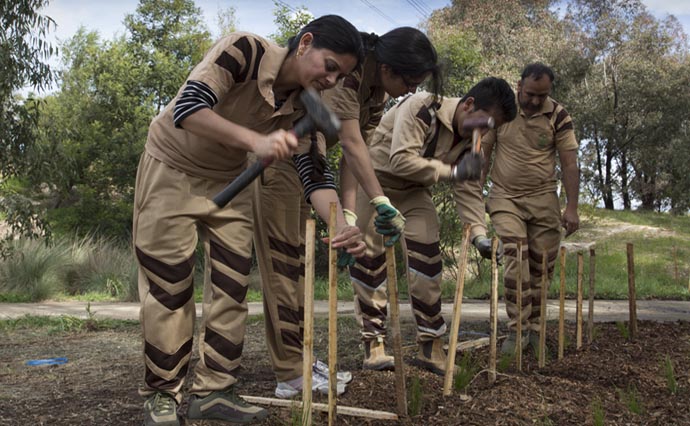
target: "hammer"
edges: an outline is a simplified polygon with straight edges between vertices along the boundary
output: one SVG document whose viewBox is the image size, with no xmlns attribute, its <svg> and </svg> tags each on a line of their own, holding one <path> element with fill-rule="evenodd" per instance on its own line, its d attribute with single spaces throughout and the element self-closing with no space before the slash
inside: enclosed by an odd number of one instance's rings
<svg viewBox="0 0 690 426">
<path fill-rule="evenodd" d="M 457 167 L 458 169 L 458 180 L 478 180 L 481 176 L 483 159 L 481 152 L 481 133 L 484 128 L 493 129 L 495 125 L 495 120 L 490 117 L 482 117 L 468 118 L 463 121 L 462 129 L 472 129 L 472 146 L 471 151 L 468 155 L 464 155 Z"/>
<path fill-rule="evenodd" d="M 312 89 L 305 89 L 300 93 L 300 98 L 305 108 L 306 112 L 305 116 L 299 120 L 291 131 L 292 131 L 298 139 L 310 133 L 314 130 L 322 131 L 328 138 L 336 138 L 341 124 L 339 120 L 328 108 L 322 101 L 318 93 Z M 213 202 L 221 209 L 225 206 L 240 192 L 246 187 L 268 167 L 273 162 L 273 158 L 269 157 L 260 159 L 251 165 L 219 193 L 213 198 Z"/>
</svg>

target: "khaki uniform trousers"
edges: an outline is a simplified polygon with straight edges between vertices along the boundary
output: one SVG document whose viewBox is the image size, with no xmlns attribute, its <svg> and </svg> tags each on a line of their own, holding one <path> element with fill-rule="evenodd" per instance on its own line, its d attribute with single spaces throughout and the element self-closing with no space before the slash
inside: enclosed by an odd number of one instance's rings
<svg viewBox="0 0 690 426">
<path fill-rule="evenodd" d="M 240 364 L 247 312 L 246 295 L 251 262 L 252 235 L 251 190 L 242 191 L 225 209 L 217 209 L 210 199 L 228 183 L 191 176 L 170 167 L 144 153 L 141 158 L 137 174 L 133 226 L 133 242 L 138 264 L 138 282 L 141 305 L 140 314 L 144 341 L 145 379 L 139 393 L 145 397 L 157 391 L 169 392 L 180 404 L 182 397 L 181 392 L 190 361 L 195 318 L 193 282 L 196 246 L 200 236 L 203 243 L 205 257 L 203 303 L 199 342 L 200 361 L 195 368 L 191 392 L 203 396 L 215 390 L 223 390 L 237 382 L 233 372 Z"/>
<path fill-rule="evenodd" d="M 558 198 L 555 192 L 540 195 L 510 199 L 490 198 L 487 204 L 493 226 L 504 244 L 504 284 L 506 308 L 509 319 L 508 325 L 511 329 L 515 329 L 519 317 L 522 322 L 523 330 L 539 331 L 542 270 L 542 253 L 547 252 L 547 287 L 550 283 L 553 275 L 554 264 L 557 257 L 561 235 L 560 210 Z M 522 272 L 522 310 L 518 314 L 517 301 L 517 277 L 519 268 Z M 517 264 L 517 242 L 522 242 L 522 265 Z"/>
<path fill-rule="evenodd" d="M 302 350 L 304 307 L 304 256 L 305 252 L 304 237 L 306 222 L 311 209 L 304 199 L 303 187 L 292 161 L 280 161 L 265 170 L 262 177 L 256 180 L 255 185 L 254 218 L 255 222 L 254 241 L 261 278 L 267 343 L 274 372 L 278 381 L 287 381 L 302 376 Z"/>
<path fill-rule="evenodd" d="M 414 187 L 401 190 L 383 187 L 385 194 L 406 219 L 404 237 L 401 241 L 406 267 L 410 300 L 417 327 L 417 343 L 429 341 L 442 336 L 446 331 L 446 325 L 441 313 L 441 296 L 442 264 L 439 240 L 439 222 L 429 187 Z M 365 193 L 360 189 L 357 196 L 357 226 L 364 231 L 367 248 L 365 256 L 357 260 L 356 264 L 350 268 L 350 276 L 355 294 L 355 314 L 361 328 L 362 340 L 366 342 L 386 335 L 385 321 L 387 314 L 387 275 L 383 237 L 375 232 L 374 220 L 376 213 Z"/>
</svg>

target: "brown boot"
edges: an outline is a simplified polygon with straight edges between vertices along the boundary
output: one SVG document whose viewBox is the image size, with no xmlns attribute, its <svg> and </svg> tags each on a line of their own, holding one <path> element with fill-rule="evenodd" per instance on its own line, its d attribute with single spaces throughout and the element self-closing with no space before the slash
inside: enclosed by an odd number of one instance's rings
<svg viewBox="0 0 690 426">
<path fill-rule="evenodd" d="M 443 349 L 443 343 L 441 338 L 437 338 L 429 341 L 419 343 L 419 351 L 413 363 L 424 369 L 440 375 L 445 375 L 446 367 L 446 355 Z M 457 371 L 457 367 L 454 367 L 454 372 Z"/>
<path fill-rule="evenodd" d="M 373 340 L 364 342 L 365 357 L 363 363 L 363 369 L 368 370 L 375 370 L 379 371 L 386 370 L 394 370 L 395 363 L 393 357 L 385 354 L 385 350 L 383 338 L 380 336 Z"/>
</svg>

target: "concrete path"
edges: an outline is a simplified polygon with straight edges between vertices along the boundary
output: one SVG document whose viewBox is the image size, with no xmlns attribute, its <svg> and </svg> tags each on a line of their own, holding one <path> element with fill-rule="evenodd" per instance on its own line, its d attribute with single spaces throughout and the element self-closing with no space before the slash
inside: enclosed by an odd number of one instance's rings
<svg viewBox="0 0 690 426">
<path fill-rule="evenodd" d="M 67 315 L 82 318 L 88 318 L 87 302 L 45 302 L 43 303 L 0 303 L 0 320 L 16 318 L 25 315 Z M 690 301 L 650 301 L 642 300 L 637 302 L 638 320 L 672 321 L 681 320 L 690 321 Z M 90 311 L 95 318 L 106 318 L 138 320 L 139 303 L 121 303 L 91 302 Z M 600 322 L 624 321 L 629 320 L 628 301 L 611 301 L 597 300 L 594 304 L 594 320 Z M 489 321 L 489 302 L 482 300 L 465 300 L 462 305 L 462 321 Z M 328 301 L 316 301 L 314 306 L 315 316 L 328 316 Z M 345 315 L 354 315 L 354 306 L 352 302 L 338 302 L 338 313 Z M 550 300 L 547 305 L 547 318 L 558 319 L 558 300 Z M 576 309 L 575 300 L 566 300 L 565 309 L 566 320 L 574 320 Z M 262 303 L 252 301 L 249 305 L 249 315 L 258 315 L 263 313 Z M 400 309 L 401 317 L 412 319 L 411 309 L 408 303 L 402 303 Z M 449 319 L 452 315 L 452 304 L 447 303 L 442 306 L 444 316 Z M 503 303 L 499 303 L 499 320 L 507 320 Z M 588 310 L 586 300 L 583 307 L 583 316 L 586 321 Z M 197 316 L 201 314 L 201 304 L 196 304 Z"/>
</svg>

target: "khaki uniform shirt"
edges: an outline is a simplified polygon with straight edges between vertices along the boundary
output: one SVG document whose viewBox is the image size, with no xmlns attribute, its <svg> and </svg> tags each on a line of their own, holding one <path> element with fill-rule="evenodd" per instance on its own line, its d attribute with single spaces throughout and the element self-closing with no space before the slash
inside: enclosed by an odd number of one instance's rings
<svg viewBox="0 0 690 426">
<path fill-rule="evenodd" d="M 486 134 L 482 141 L 483 146 L 492 146 L 495 153 L 491 174 L 492 186 L 490 194 L 491 198 L 514 198 L 555 192 L 557 187 L 556 166 L 556 152 L 579 149 L 573 128 L 571 117 L 563 107 L 551 98 L 547 98 L 539 112 L 528 118 L 518 106 L 518 113 L 515 119 Z"/>
<path fill-rule="evenodd" d="M 331 110 L 342 120 L 358 120 L 364 141 L 367 143 L 381 119 L 388 96 L 382 86 L 377 86 L 377 79 L 378 65 L 373 51 L 367 55 L 361 67 L 349 74 L 339 82 L 336 87 L 323 93 L 323 99 Z M 328 140 L 327 147 L 331 148 L 338 140 Z"/>
<path fill-rule="evenodd" d="M 450 181 L 452 164 L 458 161 L 460 156 L 471 149 L 471 140 L 456 140 L 452 124 L 453 118 L 460 102 L 460 98 L 444 98 L 440 107 L 429 93 L 421 92 L 407 97 L 385 113 L 370 142 L 370 153 L 374 169 L 382 186 L 397 189 L 418 186 L 429 187 L 441 181 Z M 481 234 L 486 234 L 485 211 L 481 185 L 477 182 L 455 182 L 453 189 L 459 216 L 463 222 L 471 225 L 471 238 Z M 424 157 L 436 127 L 438 132 L 435 150 L 428 157 Z M 433 115 L 430 110 L 435 111 L 435 127 Z"/>
<path fill-rule="evenodd" d="M 204 58 L 192 71 L 187 80 L 202 81 L 213 90 L 219 101 L 212 109 L 223 118 L 263 134 L 267 134 L 278 129 L 289 129 L 305 112 L 299 97 L 300 90 L 293 91 L 279 109 L 275 112 L 275 100 L 272 88 L 282 64 L 289 51 L 251 33 L 237 32 L 220 39 L 206 54 Z M 229 180 L 237 176 L 247 165 L 247 152 L 208 140 L 180 128 L 175 128 L 173 121 L 174 107 L 184 88 L 183 86 L 176 96 L 152 122 L 145 148 L 150 155 L 168 165 L 191 175 L 218 180 Z"/>
</svg>

